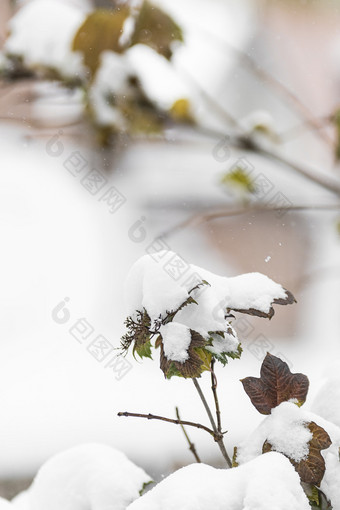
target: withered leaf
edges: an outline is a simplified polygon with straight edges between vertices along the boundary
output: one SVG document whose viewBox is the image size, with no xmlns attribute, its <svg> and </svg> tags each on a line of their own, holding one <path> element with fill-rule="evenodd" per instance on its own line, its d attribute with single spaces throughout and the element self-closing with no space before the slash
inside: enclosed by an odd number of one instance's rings
<svg viewBox="0 0 340 510">
<path fill-rule="evenodd" d="M 191 337 L 191 342 L 188 350 L 189 358 L 183 363 L 169 359 L 165 356 L 163 342 L 160 345 L 161 350 L 160 355 L 160 367 L 166 377 L 169 378 L 173 375 L 178 375 L 187 378 L 195 378 L 200 376 L 203 371 L 209 369 L 210 363 L 206 358 L 210 356 L 210 361 L 212 355 L 204 349 L 206 342 L 204 338 L 197 332 L 190 329 Z M 202 352 L 203 350 L 206 356 L 202 357 Z"/>
<path fill-rule="evenodd" d="M 182 32 L 179 26 L 164 12 L 159 8 L 153 5 L 149 1 L 144 1 L 140 13 L 136 22 L 135 30 L 133 35 L 131 44 L 144 44 L 149 46 L 169 60 L 172 55 L 171 45 L 174 40 L 181 41 L 183 40 Z"/>
<path fill-rule="evenodd" d="M 73 50 L 83 53 L 84 62 L 91 72 L 93 76 L 100 63 L 100 57 L 102 52 L 106 50 L 111 50 L 120 53 L 125 49 L 120 46 L 119 41 L 123 31 L 123 25 L 130 13 L 128 8 L 122 6 L 114 10 L 98 9 L 90 13 L 76 34 L 73 43 Z"/>
<path fill-rule="evenodd" d="M 252 403 L 261 414 L 270 414 L 271 410 L 283 402 L 292 399 L 297 399 L 300 406 L 305 402 L 308 391 L 309 383 L 308 377 L 300 373 L 292 374 L 286 362 L 275 356 L 267 353 L 261 367 L 260 378 L 250 377 L 241 380 L 242 384 Z"/>
<path fill-rule="evenodd" d="M 232 308 L 233 311 L 247 314 L 263 318 L 271 319 L 275 312 L 273 306 L 271 306 L 268 312 L 264 312 L 255 308 L 244 309 L 240 309 Z M 296 299 L 290 291 L 284 289 L 286 294 L 286 298 L 276 298 L 272 301 L 271 305 L 275 304 L 282 305 L 286 305 L 296 303 Z M 232 309 L 227 309 L 229 311 Z"/>
<path fill-rule="evenodd" d="M 286 455 L 295 468 L 299 475 L 302 482 L 319 486 L 325 473 L 325 462 L 323 457 L 321 454 L 321 450 L 328 448 L 332 442 L 327 432 L 321 427 L 314 422 L 311 422 L 306 425 L 313 435 L 311 440 L 309 442 L 309 452 L 307 457 L 298 462 Z M 274 450 L 273 446 L 267 441 L 265 441 L 261 452 L 266 453 Z"/>
</svg>

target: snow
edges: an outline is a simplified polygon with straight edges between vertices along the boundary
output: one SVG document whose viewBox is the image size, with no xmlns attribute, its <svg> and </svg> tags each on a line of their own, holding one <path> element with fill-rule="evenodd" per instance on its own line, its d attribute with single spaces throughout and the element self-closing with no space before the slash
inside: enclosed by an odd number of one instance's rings
<svg viewBox="0 0 340 510">
<path fill-rule="evenodd" d="M 305 458 L 308 454 L 308 442 L 312 439 L 312 434 L 304 425 L 310 421 L 306 416 L 303 410 L 295 404 L 291 402 L 284 402 L 272 410 L 271 415 L 268 416 L 251 435 L 242 442 L 238 448 L 237 463 L 242 464 L 249 461 L 262 453 L 262 446 L 267 439 L 274 450 L 286 455 L 298 462 Z"/>
<path fill-rule="evenodd" d="M 20 493 L 12 499 L 11 504 L 12 502 L 12 509 L 14 505 L 16 510 L 30 510 L 30 505 L 29 501 L 30 495 L 29 489 Z"/>
<path fill-rule="evenodd" d="M 0 510 L 9 510 L 13 509 L 13 506 L 6 500 L 2 498 L 0 498 Z"/>
<path fill-rule="evenodd" d="M 26 5 L 22 7 L 9 23 L 10 34 L 5 44 L 5 52 L 22 57 L 25 65 L 30 68 L 36 68 L 40 66 L 44 66 L 58 70 L 62 76 L 72 77 L 83 73 L 82 59 L 80 54 L 72 51 L 72 42 L 75 35 L 85 18 L 85 10 L 54 0 L 33 0 Z"/>
<path fill-rule="evenodd" d="M 179 323 L 175 322 L 171 322 L 167 324 L 162 326 L 161 326 L 160 330 L 163 340 L 164 353 L 167 358 L 168 359 L 182 363 L 183 363 L 189 358 L 188 349 L 190 345 L 191 341 L 191 334 L 189 328 Z"/>
<path fill-rule="evenodd" d="M 133 70 L 126 55 L 116 53 L 112 51 L 104 51 L 101 56 L 101 64 L 96 74 L 94 82 L 90 90 L 89 95 L 90 102 L 94 112 L 96 120 L 100 125 L 113 125 L 122 130 L 126 129 L 127 125 L 126 120 L 118 107 L 109 104 L 109 95 L 113 95 L 115 98 L 120 96 L 125 98 L 133 95 L 133 89 L 129 83 L 129 78 L 134 75 Z"/>
<path fill-rule="evenodd" d="M 230 297 L 228 304 L 230 308 L 235 310 L 240 309 L 245 309 L 254 308 L 265 313 L 269 312 L 272 303 L 275 298 L 286 298 L 286 291 L 279 285 L 266 276 L 259 273 L 255 272 L 237 276 L 233 278 L 229 278 L 228 282 Z"/>
<path fill-rule="evenodd" d="M 312 411 L 329 421 L 340 427 L 340 366 L 337 362 L 333 367 L 329 367 L 328 375 L 316 395 L 311 407 Z"/>
<path fill-rule="evenodd" d="M 275 125 L 274 120 L 272 116 L 268 111 L 262 110 L 252 112 L 240 121 L 241 125 L 245 128 L 246 131 L 251 132 L 259 128 L 270 133 L 275 133 Z"/>
<path fill-rule="evenodd" d="M 168 312 L 177 310 L 190 296 L 197 302 L 188 304 L 176 313 L 175 319 L 177 324 L 176 329 L 181 325 L 187 328 L 181 330 L 182 341 L 178 343 L 178 351 L 174 350 L 174 339 L 171 338 L 168 354 L 173 359 L 184 360 L 184 354 L 183 345 L 187 345 L 187 336 L 182 336 L 184 331 L 191 329 L 198 332 L 206 339 L 213 339 L 210 351 L 219 354 L 226 352 L 236 352 L 239 344 L 236 333 L 232 328 L 229 321 L 225 319 L 227 309 L 242 310 L 252 308 L 268 313 L 275 298 L 286 298 L 286 292 L 282 287 L 264 275 L 257 273 L 251 273 L 229 278 L 217 275 L 195 265 L 189 264 L 174 252 L 162 250 L 156 256 L 146 255 L 140 258 L 132 267 L 127 277 L 125 288 L 125 297 L 128 315 L 135 316 L 136 312 L 145 309 L 149 315 L 152 323 L 166 316 Z M 224 332 L 224 338 L 213 333 Z M 197 284 L 201 284 L 197 289 Z"/>
<path fill-rule="evenodd" d="M 306 453 L 306 445 L 310 438 L 309 431 L 303 427 L 303 423 L 308 423 L 312 421 L 326 430 L 330 437 L 332 442 L 331 446 L 327 449 L 320 451 L 325 460 L 326 470 L 320 488 L 331 501 L 334 510 L 340 510 L 340 465 L 339 458 L 340 436 L 340 428 L 330 422 L 315 414 L 298 407 L 294 404 L 290 402 L 283 402 L 279 406 L 272 410 L 272 414 L 264 419 L 251 435 L 243 441 L 241 443 L 238 448 L 237 461 L 240 465 L 245 465 L 262 454 L 262 446 L 266 439 L 272 444 L 275 449 L 289 456 L 296 461 L 302 460 Z"/>
<path fill-rule="evenodd" d="M 97 510 L 124 510 L 128 504 L 138 497 L 144 483 L 150 482 L 150 478 L 143 470 L 135 465 L 121 452 L 105 445 L 97 444 L 84 444 L 73 448 L 56 455 L 46 462 L 39 471 L 30 489 L 30 510 L 88 510 L 89 508 Z"/>
<path fill-rule="evenodd" d="M 310 508 L 307 500 L 300 485 L 299 478 L 293 467 L 285 457 L 280 454 L 272 452 L 262 456 L 244 466 L 227 470 L 214 468 L 204 464 L 194 464 L 181 469 L 171 475 L 146 494 L 128 506 L 128 510 L 191 510 L 206 510 L 212 508 L 216 510 L 272 510 L 283 510 L 287 508 L 291 510 L 306 510 Z"/>
</svg>

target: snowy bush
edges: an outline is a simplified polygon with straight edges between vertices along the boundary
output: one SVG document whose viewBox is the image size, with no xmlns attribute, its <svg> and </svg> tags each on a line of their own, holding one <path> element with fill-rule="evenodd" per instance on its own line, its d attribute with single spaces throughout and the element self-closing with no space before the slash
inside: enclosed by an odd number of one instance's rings
<svg viewBox="0 0 340 510">
<path fill-rule="evenodd" d="M 102 145 L 108 144 L 114 134 L 146 132 L 159 133 L 170 120 L 192 122 L 189 102 L 181 96 L 177 97 L 169 105 L 161 101 L 145 85 L 145 78 L 163 71 L 166 65 L 171 68 L 170 62 L 176 42 L 181 44 L 183 37 L 181 29 L 166 13 L 148 1 L 123 2 L 110 9 L 98 9 L 90 11 L 62 3 L 56 0 L 32 0 L 15 14 L 9 24 L 10 32 L 0 58 L 0 76 L 10 80 L 26 74 L 44 79 L 53 80 L 65 87 L 76 88 L 82 92 L 84 116 L 97 131 L 98 140 Z M 130 50 L 143 47 L 137 53 Z M 155 58 L 150 59 L 150 51 Z M 139 65 L 142 59 L 144 66 Z"/>
<path fill-rule="evenodd" d="M 208 414 L 211 427 L 181 419 L 178 411 L 176 419 L 149 414 L 119 412 L 119 416 L 132 416 L 171 422 L 181 426 L 197 463 L 180 469 L 143 494 L 144 489 L 152 481 L 146 473 L 127 459 L 123 453 L 103 445 L 82 445 L 54 456 L 42 466 L 29 490 L 16 497 L 11 504 L 0 500 L 0 508 L 17 508 L 23 510 L 210 510 L 305 510 L 312 508 L 340 510 L 340 429 L 338 425 L 302 408 L 308 395 L 309 381 L 305 374 L 291 372 L 287 364 L 279 358 L 267 353 L 260 370 L 260 377 L 246 377 L 241 382 L 253 405 L 265 418 L 250 436 L 242 440 L 231 457 L 225 448 L 214 363 L 218 361 L 225 365 L 230 360 L 241 357 L 242 351 L 239 339 L 232 325 L 233 312 L 245 313 L 267 318 L 274 316 L 273 305 L 292 304 L 295 300 L 291 293 L 264 275 L 253 273 L 230 278 L 219 276 L 199 267 L 187 264 L 174 252 L 163 251 L 140 258 L 132 267 L 127 279 L 125 292 L 129 316 L 125 322 L 128 330 L 122 341 L 123 351 L 132 348 L 134 355 L 151 358 L 157 347 L 160 351 L 160 367 L 165 377 L 170 378 L 174 376 L 192 380 Z M 185 427 L 196 427 L 210 434 L 219 447 L 226 464 L 225 469 L 217 469 L 201 463 Z M 205 371 L 210 373 L 215 410 L 210 409 L 198 381 Z"/>
</svg>

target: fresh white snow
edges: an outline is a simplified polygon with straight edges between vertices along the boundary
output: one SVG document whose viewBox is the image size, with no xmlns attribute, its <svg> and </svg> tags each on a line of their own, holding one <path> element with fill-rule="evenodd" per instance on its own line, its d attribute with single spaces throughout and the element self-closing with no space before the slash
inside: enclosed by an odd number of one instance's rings
<svg viewBox="0 0 340 510">
<path fill-rule="evenodd" d="M 25 65 L 30 68 L 37 68 L 44 66 L 58 70 L 62 76 L 68 77 L 82 74 L 83 70 L 81 54 L 72 51 L 72 41 L 78 29 L 85 18 L 86 9 L 80 9 L 68 4 L 55 0 L 32 0 L 20 9 L 9 23 L 10 33 L 4 48 L 7 53 L 22 57 Z"/>
<path fill-rule="evenodd" d="M 172 336 L 169 342 L 168 358 L 171 354 L 173 360 L 182 361 L 186 360 L 183 346 L 187 345 L 188 337 L 181 334 L 190 329 L 199 332 L 205 339 L 214 338 L 210 350 L 218 355 L 224 352 L 236 352 L 239 342 L 236 334 L 226 317 L 227 309 L 241 310 L 253 308 L 264 313 L 268 313 L 275 298 L 286 298 L 286 292 L 281 286 L 260 273 L 251 273 L 229 278 L 217 275 L 183 260 L 180 256 L 173 252 L 163 250 L 154 255 L 146 255 L 140 258 L 132 267 L 127 277 L 125 288 L 125 295 L 128 315 L 135 316 L 136 312 L 145 309 L 149 315 L 152 323 L 166 316 L 168 312 L 177 310 L 190 296 L 197 302 L 187 304 L 177 312 L 174 319 L 177 324 L 177 329 L 182 325 L 180 339 L 175 350 L 175 340 Z M 224 332 L 224 338 L 214 333 L 214 332 Z M 170 331 L 175 332 L 175 328 Z"/>
<path fill-rule="evenodd" d="M 216 469 L 204 464 L 194 464 L 181 469 L 171 475 L 146 494 L 128 506 L 128 510 L 205 510 L 209 509 L 220 510 L 287 510 L 310 510 L 309 503 L 300 485 L 299 478 L 292 465 L 283 455 L 274 452 L 263 455 L 243 466 L 231 469 Z"/>
<path fill-rule="evenodd" d="M 43 465 L 37 475 L 30 490 L 30 510 L 120 510 L 124 510 L 128 504 L 138 497 L 143 485 L 151 480 L 145 471 L 135 465 L 121 452 L 103 444 L 84 444 L 70 449 L 54 456 Z"/>
<path fill-rule="evenodd" d="M 167 358 L 171 360 L 176 361 L 183 363 L 187 360 L 189 356 L 188 351 L 191 341 L 191 334 L 189 328 L 179 323 L 175 322 L 171 322 L 161 326 L 160 330 L 163 340 L 164 353 Z"/>
<path fill-rule="evenodd" d="M 306 416 L 303 410 L 295 404 L 291 402 L 284 402 L 273 409 L 271 413 L 250 436 L 242 442 L 238 449 L 237 461 L 240 464 L 247 462 L 261 454 L 263 443 L 267 440 L 272 445 L 273 449 L 288 456 L 298 462 L 305 458 L 308 454 L 308 443 L 312 438 L 312 433 L 306 428 L 306 424 L 310 421 Z"/>
</svg>

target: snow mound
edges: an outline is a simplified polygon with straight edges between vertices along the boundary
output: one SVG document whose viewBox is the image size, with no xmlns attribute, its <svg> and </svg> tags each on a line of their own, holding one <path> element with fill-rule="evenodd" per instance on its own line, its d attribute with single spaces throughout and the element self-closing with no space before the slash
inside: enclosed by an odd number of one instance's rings
<svg viewBox="0 0 340 510">
<path fill-rule="evenodd" d="M 27 490 L 20 493 L 12 499 L 11 503 L 15 510 L 30 510 L 30 494 L 29 490 Z"/>
<path fill-rule="evenodd" d="M 292 510 L 310 510 L 308 501 L 300 485 L 299 478 L 291 464 L 283 455 L 272 452 L 259 457 L 255 460 L 243 466 L 227 470 L 213 468 L 204 464 L 196 464 L 183 468 L 171 475 L 146 494 L 128 506 L 128 510 L 226 510 L 284 510 L 288 508 Z"/>
<path fill-rule="evenodd" d="M 340 428 L 334 424 L 313 413 L 304 410 L 289 402 L 283 402 L 279 406 L 272 410 L 272 414 L 266 417 L 263 421 L 248 438 L 241 443 L 238 448 L 237 461 L 240 465 L 245 465 L 258 457 L 262 452 L 262 446 L 266 439 L 278 450 L 296 460 L 303 458 L 308 440 L 308 431 L 304 428 L 303 423 L 314 422 L 325 430 L 330 436 L 332 443 L 330 447 L 320 452 L 325 460 L 326 470 L 320 487 L 332 504 L 334 510 L 340 510 L 340 464 L 339 459 L 340 437 Z"/>
<path fill-rule="evenodd" d="M 267 439 L 275 451 L 285 454 L 297 462 L 299 462 L 308 456 L 309 449 L 308 444 L 312 438 L 312 434 L 305 425 L 311 421 L 304 412 L 295 404 L 291 402 L 283 402 L 271 411 L 271 413 L 247 439 L 242 442 L 238 449 L 237 461 L 240 465 L 253 459 L 262 453 L 262 446 Z"/>
<path fill-rule="evenodd" d="M 32 0 L 20 9 L 16 15 L 9 22 L 10 34 L 5 44 L 5 53 L 21 57 L 26 66 L 33 69 L 42 66 L 58 70 L 62 76 L 73 77 L 83 73 L 82 59 L 80 54 L 72 51 L 72 42 L 75 35 L 85 18 L 85 11 L 57 0 Z"/>
<path fill-rule="evenodd" d="M 30 510 L 124 510 L 134 499 L 138 498 L 144 484 L 151 481 L 150 477 L 140 468 L 133 464 L 123 453 L 105 445 L 97 444 L 84 444 L 58 454 L 47 461 L 40 469 L 30 489 Z"/>
<path fill-rule="evenodd" d="M 318 391 L 311 407 L 312 411 L 329 421 L 340 427 L 340 364 L 338 362 L 333 366 L 329 367 L 329 372 L 322 385 Z"/>
<path fill-rule="evenodd" d="M 13 510 L 13 508 L 12 504 L 8 501 L 0 497 L 0 510 Z"/>
</svg>

